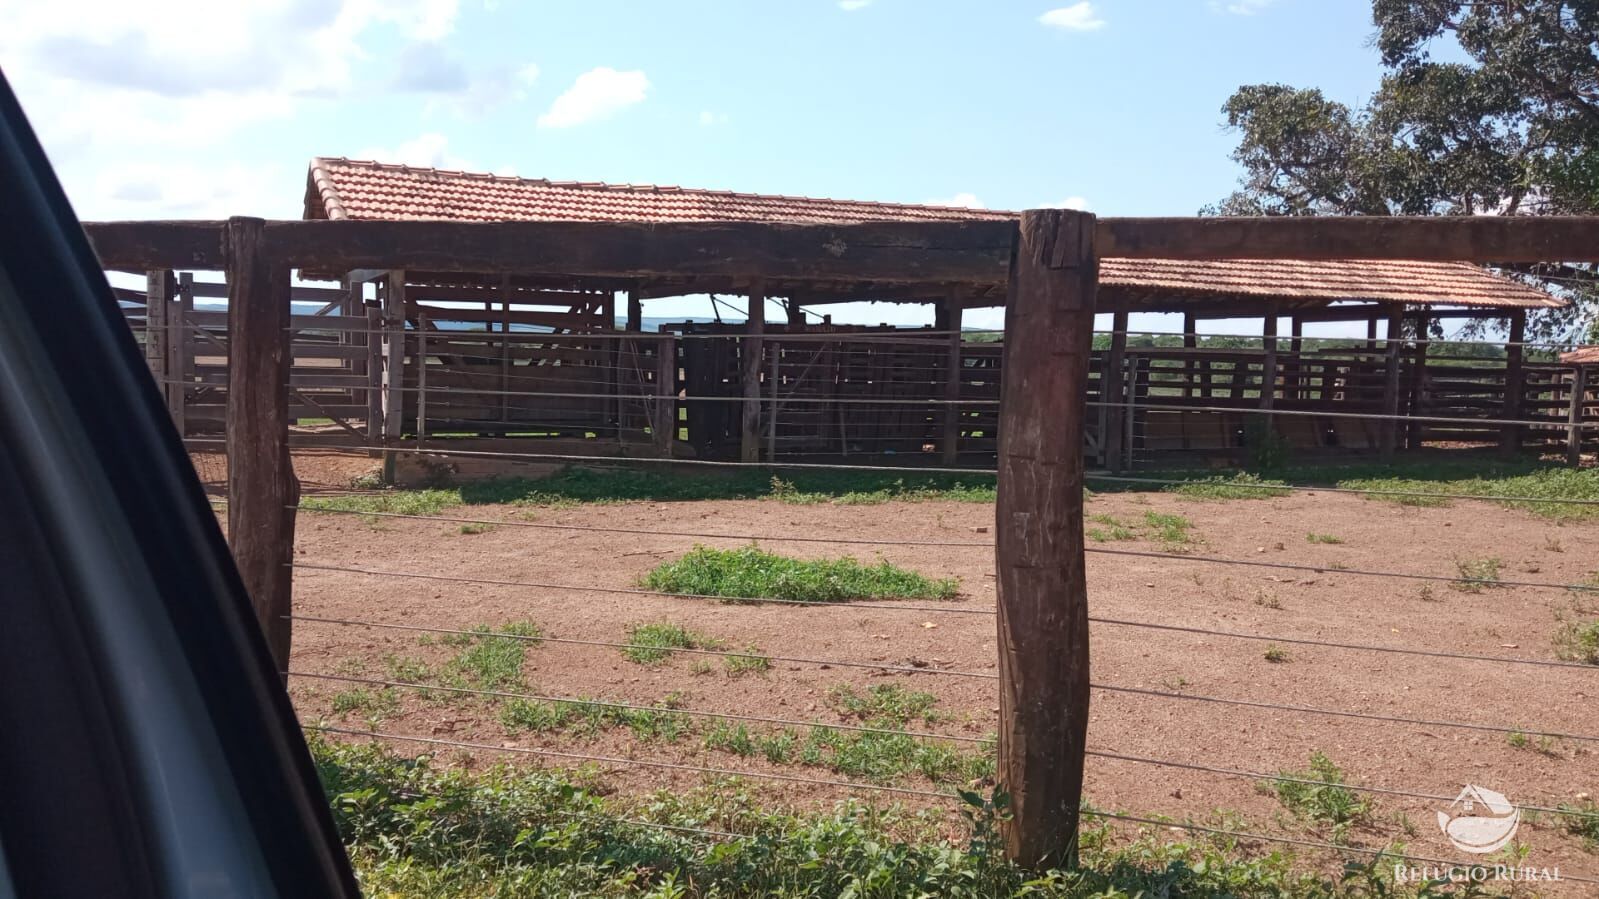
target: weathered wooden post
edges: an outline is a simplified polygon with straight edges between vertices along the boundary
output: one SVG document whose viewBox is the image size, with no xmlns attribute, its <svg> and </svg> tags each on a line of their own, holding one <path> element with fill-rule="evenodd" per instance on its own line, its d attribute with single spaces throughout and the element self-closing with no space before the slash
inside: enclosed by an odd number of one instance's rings
<svg viewBox="0 0 1599 899">
<path fill-rule="evenodd" d="M 962 382 L 962 317 L 961 294 L 953 290 L 941 303 L 935 313 L 935 330 L 947 331 L 944 373 L 943 398 L 945 402 L 942 419 L 941 464 L 954 467 L 959 461 L 959 441 L 961 430 L 961 419 L 959 405 Z"/>
<path fill-rule="evenodd" d="M 1583 437 L 1583 428 L 1589 365 L 1582 363 L 1578 363 L 1573 366 L 1568 412 L 1567 445 L 1567 463 L 1574 467 L 1580 466 Z"/>
<path fill-rule="evenodd" d="M 1003 825 L 1007 854 L 1019 863 L 1043 867 L 1075 864 L 1089 706 L 1089 641 L 1083 533 L 1083 443 L 1085 402 L 1097 287 L 1094 215 L 1052 208 L 1023 213 L 1009 280 L 1000 411 L 996 551 L 1000 708 L 997 783 L 1011 795 L 1013 817 Z"/>
<path fill-rule="evenodd" d="M 1278 373 L 1278 344 L 1279 312 L 1278 303 L 1274 300 L 1268 304 L 1268 310 L 1263 322 L 1263 352 L 1261 382 L 1258 403 L 1259 409 L 1268 410 L 1274 408 L 1277 391 Z M 1274 430 L 1272 419 L 1268 416 L 1264 423 L 1268 430 Z"/>
<path fill-rule="evenodd" d="M 677 434 L 677 378 L 678 370 L 676 340 L 675 335 L 664 331 L 657 344 L 655 383 L 656 400 L 655 417 L 651 425 L 656 451 L 663 458 L 671 458 Z"/>
<path fill-rule="evenodd" d="M 747 332 L 740 345 L 742 391 L 744 399 L 741 411 L 741 461 L 746 462 L 759 462 L 761 448 L 760 427 L 761 368 L 764 353 L 765 291 L 764 283 L 758 280 L 750 286 L 748 299 Z"/>
<path fill-rule="evenodd" d="M 1128 304 L 1124 298 L 1114 305 L 1109 349 L 1105 357 L 1104 368 L 1101 373 L 1101 438 L 1102 460 L 1114 473 L 1122 470 L 1124 420 L 1129 412 L 1126 404 L 1129 394 L 1124 376 L 1125 354 L 1129 324 Z"/>
<path fill-rule="evenodd" d="M 382 411 L 383 415 L 383 482 L 392 485 L 396 479 L 397 453 L 392 449 L 403 433 L 404 375 L 406 348 L 405 324 L 407 315 L 406 272 L 397 270 L 388 272 L 382 295 L 383 347 Z"/>
<path fill-rule="evenodd" d="M 1387 321 L 1384 363 L 1384 384 L 1382 398 L 1382 413 L 1385 417 L 1380 424 L 1380 453 L 1383 461 L 1393 460 L 1398 443 L 1399 425 L 1398 419 L 1400 395 L 1401 365 L 1401 326 L 1403 318 L 1403 305 L 1396 304 L 1391 307 Z"/>
<path fill-rule="evenodd" d="M 290 368 L 290 291 L 288 266 L 270 259 L 263 244 L 263 219 L 236 217 L 227 222 L 225 237 L 229 315 L 228 393 L 226 410 L 228 477 L 228 535 L 234 558 L 279 670 L 287 670 L 291 642 L 292 570 L 295 510 L 300 494 L 288 448 L 288 388 Z"/>
<path fill-rule="evenodd" d="M 1525 385 L 1524 346 L 1526 331 L 1527 311 L 1519 307 L 1511 312 L 1506 362 L 1502 416 L 1506 421 L 1516 421 L 1523 418 Z M 1500 434 L 1500 454 L 1506 456 L 1514 455 L 1520 452 L 1523 430 L 1522 425 L 1508 424 L 1502 427 Z"/>
</svg>

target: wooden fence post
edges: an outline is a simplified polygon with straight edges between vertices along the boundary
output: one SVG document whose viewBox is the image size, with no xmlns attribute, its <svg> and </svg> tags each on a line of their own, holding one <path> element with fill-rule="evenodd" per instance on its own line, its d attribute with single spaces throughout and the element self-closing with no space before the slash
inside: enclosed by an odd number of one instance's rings
<svg viewBox="0 0 1599 899">
<path fill-rule="evenodd" d="M 676 403 L 678 363 L 675 335 L 664 331 L 657 345 L 655 384 L 656 392 L 655 418 L 651 425 L 655 445 L 658 455 L 664 458 L 671 458 L 676 437 L 678 416 Z"/>
<path fill-rule="evenodd" d="M 288 447 L 288 393 L 291 335 L 289 270 L 286 266 L 271 264 L 263 251 L 263 219 L 236 217 L 229 220 L 226 229 L 229 346 L 226 433 L 228 469 L 228 537 L 236 563 L 279 670 L 286 670 L 291 642 L 292 570 L 295 510 L 300 494 Z"/>
<path fill-rule="evenodd" d="M 406 349 L 405 325 L 407 313 L 406 282 L 405 271 L 389 271 L 383 294 L 383 389 L 382 394 L 383 430 L 383 482 L 392 485 L 396 478 L 397 456 L 392 447 L 403 434 L 404 376 Z"/>
<path fill-rule="evenodd" d="M 1015 862 L 1043 867 L 1075 865 L 1089 703 L 1089 641 L 1084 557 L 1082 436 L 1097 287 L 1094 215 L 1050 208 L 1023 213 L 1012 263 L 1007 300 L 999 433 L 996 551 L 1000 706 L 997 782 L 1011 797 L 1012 817 L 1002 825 L 1007 853 Z"/>
<path fill-rule="evenodd" d="M 765 286 L 758 280 L 750 287 L 746 327 L 748 334 L 741 342 L 741 377 L 744 401 L 742 405 L 741 424 L 741 462 L 759 462 L 761 448 L 760 421 L 761 373 L 764 351 L 763 338 L 765 319 Z"/>
<path fill-rule="evenodd" d="M 1398 420 L 1401 372 L 1401 342 L 1400 334 L 1404 311 L 1401 303 L 1391 306 L 1386 326 L 1385 363 L 1385 378 L 1382 399 L 1382 413 L 1385 417 L 1380 423 L 1380 454 L 1383 461 L 1392 461 L 1398 445 L 1399 424 Z"/>
<path fill-rule="evenodd" d="M 1584 432 L 1583 427 L 1586 408 L 1586 399 L 1589 365 L 1579 363 L 1573 367 L 1570 398 L 1568 412 L 1567 451 L 1567 462 L 1574 467 L 1580 466 Z"/>
<path fill-rule="evenodd" d="M 152 270 L 146 272 L 146 320 L 144 349 L 146 360 L 163 396 L 167 395 L 169 375 L 169 355 L 167 349 L 171 335 L 168 319 L 171 310 L 173 289 L 170 270 Z"/>
<path fill-rule="evenodd" d="M 1527 315 L 1525 308 L 1511 311 L 1506 363 L 1502 415 L 1505 420 L 1518 420 L 1523 418 L 1523 405 L 1525 386 L 1524 349 Z M 1520 451 L 1523 431 L 1521 425 L 1503 425 L 1500 434 L 1500 454 L 1506 456 L 1515 455 Z"/>
<path fill-rule="evenodd" d="M 1277 302 L 1273 301 L 1268 304 L 1268 310 L 1263 322 L 1263 351 L 1261 381 L 1258 403 L 1259 409 L 1268 410 L 1274 408 L 1278 385 L 1278 335 L 1280 311 Z M 1268 430 L 1276 430 L 1274 421 L 1268 417 L 1265 423 Z"/>
<path fill-rule="evenodd" d="M 1103 462 L 1116 472 L 1121 471 L 1124 420 L 1129 411 L 1126 406 L 1128 394 L 1124 369 L 1129 314 L 1127 300 L 1118 300 L 1113 310 L 1111 339 L 1100 380 L 1104 387 L 1100 396 L 1105 412 L 1100 417 L 1102 424 L 1101 445 Z"/>
<path fill-rule="evenodd" d="M 939 321 L 934 327 L 947 331 L 943 397 L 945 404 L 942 417 L 941 464 L 954 467 L 959 461 L 959 442 L 962 424 L 959 405 L 962 382 L 962 310 L 959 291 L 952 291 L 943 301 L 936 315 Z"/>
</svg>

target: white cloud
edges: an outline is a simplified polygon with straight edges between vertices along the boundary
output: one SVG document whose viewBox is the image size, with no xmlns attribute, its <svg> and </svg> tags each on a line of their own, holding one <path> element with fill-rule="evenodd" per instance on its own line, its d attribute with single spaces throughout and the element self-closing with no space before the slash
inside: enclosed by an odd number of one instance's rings
<svg viewBox="0 0 1599 899">
<path fill-rule="evenodd" d="M 838 7 L 847 12 L 851 12 L 859 10 L 869 6 L 872 0 L 838 0 Z"/>
<path fill-rule="evenodd" d="M 974 194 L 969 192 L 960 192 L 951 197 L 931 199 L 924 201 L 924 205 L 976 209 L 982 209 L 986 208 L 982 201 Z"/>
<path fill-rule="evenodd" d="M 650 85 L 643 71 L 620 71 L 607 67 L 598 67 L 578 76 L 570 88 L 556 99 L 547 112 L 538 118 L 537 123 L 540 127 L 563 128 L 605 119 L 625 108 L 644 101 Z"/>
<path fill-rule="evenodd" d="M 1272 5 L 1276 0 L 1233 0 L 1233 2 L 1223 2 L 1223 0 L 1210 0 L 1208 6 L 1212 12 L 1244 16 L 1251 16 Z"/>
<path fill-rule="evenodd" d="M 251 215 L 269 218 L 298 218 L 301 213 L 300 191 L 303 187 L 304 173 L 276 163 L 262 166 L 235 164 L 132 162 L 99 167 L 93 176 L 76 182 L 79 189 L 70 191 L 76 213 L 85 220 L 175 218 L 222 218 L 233 215 Z"/>
<path fill-rule="evenodd" d="M 392 148 L 375 147 L 365 149 L 356 154 L 356 158 L 415 166 L 469 171 L 475 168 L 471 163 L 450 153 L 448 148 L 449 140 L 444 134 L 429 131 Z"/>
<path fill-rule="evenodd" d="M 1097 30 L 1105 26 L 1106 22 L 1100 15 L 1089 0 L 1083 0 L 1072 5 L 1051 10 L 1042 14 L 1038 21 L 1047 26 L 1072 31 L 1090 31 Z"/>
<path fill-rule="evenodd" d="M 1055 208 L 1068 209 L 1080 211 L 1089 211 L 1091 208 L 1089 203 L 1084 197 L 1073 195 L 1065 198 L 1057 202 L 1046 203 L 1036 208 Z"/>
<path fill-rule="evenodd" d="M 703 110 L 698 117 L 698 123 L 702 126 L 709 127 L 723 125 L 729 123 L 729 116 L 724 113 L 716 113 L 709 110 Z"/>
</svg>

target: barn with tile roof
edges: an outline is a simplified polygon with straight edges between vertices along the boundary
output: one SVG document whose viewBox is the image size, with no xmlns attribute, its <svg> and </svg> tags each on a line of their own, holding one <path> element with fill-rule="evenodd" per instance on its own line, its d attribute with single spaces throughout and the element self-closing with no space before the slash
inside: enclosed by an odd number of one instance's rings
<svg viewBox="0 0 1599 899">
<path fill-rule="evenodd" d="M 1001 348 L 961 329 L 962 310 L 1004 305 L 1005 283 L 945 285 L 682 275 L 616 282 L 577 270 L 558 276 L 515 273 L 337 272 L 319 274 L 367 283 L 384 333 L 382 354 L 404 371 L 384 396 L 386 434 L 555 437 L 713 458 L 796 460 L 851 456 L 982 464 L 993 459 Z M 1248 439 L 1248 412 L 1265 407 L 1296 414 L 1277 417 L 1276 434 L 1297 448 L 1332 452 L 1499 439 L 1499 430 L 1466 419 L 1551 414 L 1560 365 L 1524 358 L 1520 346 L 1528 311 L 1562 307 L 1566 301 L 1522 281 L 1467 263 L 1391 261 L 1178 260 L 1105 258 L 1100 265 L 1100 302 L 1115 324 L 1094 361 L 1097 424 L 1085 439 L 1098 460 L 1114 468 L 1173 452 L 1236 453 Z M 498 221 L 859 223 L 997 221 L 1017 217 L 1006 211 L 524 178 L 318 157 L 309 166 L 304 211 L 306 219 Z M 1510 346 L 1495 358 L 1455 359 L 1414 338 L 1445 318 L 1509 319 Z M 932 329 L 842 326 L 831 322 L 828 305 L 863 300 L 926 304 L 936 311 Z M 709 294 L 732 321 L 685 322 L 645 332 L 644 313 L 655 298 Z M 1127 335 L 1127 316 L 1138 311 L 1183 314 L 1184 336 L 1158 341 Z M 1201 320 L 1254 318 L 1261 337 L 1232 343 L 1198 336 Z M 1363 322 L 1366 338 L 1329 342 L 1303 336 L 1306 323 Z M 1439 426 L 1382 419 L 1386 416 L 1460 417 L 1461 424 Z"/>
</svg>

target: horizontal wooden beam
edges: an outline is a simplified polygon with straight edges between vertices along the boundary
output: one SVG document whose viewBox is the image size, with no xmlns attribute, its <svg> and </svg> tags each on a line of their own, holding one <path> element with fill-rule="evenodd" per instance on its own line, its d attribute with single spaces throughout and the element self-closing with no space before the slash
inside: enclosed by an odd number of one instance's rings
<svg viewBox="0 0 1599 899">
<path fill-rule="evenodd" d="M 82 225 L 104 269 L 139 272 L 163 269 L 221 270 L 227 265 L 223 244 L 224 223 L 220 221 L 129 221 L 88 223 Z"/>
<path fill-rule="evenodd" d="M 1599 217 L 1474 216 L 1466 217 L 1230 217 L 1202 218 L 1099 218 L 1096 244 L 1101 258 L 1230 259 L 1385 259 L 1492 262 L 1599 261 Z"/>
<path fill-rule="evenodd" d="M 805 225 L 774 223 L 678 223 L 668 224 L 589 222 L 304 221 L 267 223 L 264 243 L 277 261 L 301 268 L 331 271 L 402 266 L 409 270 L 575 274 L 621 277 L 688 275 L 735 276 L 827 280 L 873 280 L 911 282 L 1001 283 L 1006 276 L 1016 224 L 1003 221 Z"/>
</svg>

